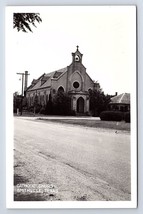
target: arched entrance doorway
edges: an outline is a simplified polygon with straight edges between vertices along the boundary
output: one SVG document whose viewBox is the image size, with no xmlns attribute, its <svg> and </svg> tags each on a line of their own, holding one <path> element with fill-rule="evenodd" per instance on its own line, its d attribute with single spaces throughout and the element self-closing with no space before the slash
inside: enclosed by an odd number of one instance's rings
<svg viewBox="0 0 143 214">
<path fill-rule="evenodd" d="M 79 97 L 77 101 L 77 112 L 80 113 L 84 113 L 84 99 L 81 97 Z"/>
</svg>

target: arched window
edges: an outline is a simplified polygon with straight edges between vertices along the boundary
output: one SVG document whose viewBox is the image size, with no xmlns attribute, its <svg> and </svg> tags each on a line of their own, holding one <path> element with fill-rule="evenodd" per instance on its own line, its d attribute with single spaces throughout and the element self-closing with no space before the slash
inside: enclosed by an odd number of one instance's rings
<svg viewBox="0 0 143 214">
<path fill-rule="evenodd" d="M 92 92 L 92 89 L 90 87 L 88 90 L 89 94 L 93 93 Z"/>
<path fill-rule="evenodd" d="M 61 85 L 58 89 L 58 92 L 64 92 L 64 89 Z"/>
</svg>

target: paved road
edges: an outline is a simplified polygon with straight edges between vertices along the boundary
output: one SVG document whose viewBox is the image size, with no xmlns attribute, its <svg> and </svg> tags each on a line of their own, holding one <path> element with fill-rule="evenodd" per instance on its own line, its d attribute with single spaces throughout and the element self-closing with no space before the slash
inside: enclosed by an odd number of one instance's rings
<svg viewBox="0 0 143 214">
<path fill-rule="evenodd" d="M 17 117 L 15 120 L 15 135 L 14 139 L 15 161 L 15 186 L 22 183 L 31 184 L 35 184 L 35 187 L 29 186 L 29 188 L 36 188 L 41 190 L 38 184 L 43 184 L 42 194 L 40 193 L 35 193 L 31 192 L 32 197 L 23 200 L 33 200 L 41 197 L 41 200 L 131 200 L 130 175 L 130 134 L 123 132 L 116 134 L 114 130 L 99 129 L 49 122 L 33 120 L 27 118 Z M 22 194 L 31 194 L 29 193 L 17 193 L 17 186 L 15 189 L 16 200 L 21 197 Z M 54 191 L 51 195 L 51 187 Z"/>
</svg>

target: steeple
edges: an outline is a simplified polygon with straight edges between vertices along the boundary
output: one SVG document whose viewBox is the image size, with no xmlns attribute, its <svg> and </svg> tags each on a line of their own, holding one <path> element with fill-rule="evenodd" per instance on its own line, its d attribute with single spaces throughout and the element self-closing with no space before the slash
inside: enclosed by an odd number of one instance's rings
<svg viewBox="0 0 143 214">
<path fill-rule="evenodd" d="M 75 53 L 72 53 L 73 61 L 74 62 L 80 63 L 79 62 L 81 63 L 82 62 L 82 58 L 83 54 L 81 54 L 79 50 L 79 46 L 77 44 L 76 48 L 77 46 L 77 49 Z"/>
</svg>

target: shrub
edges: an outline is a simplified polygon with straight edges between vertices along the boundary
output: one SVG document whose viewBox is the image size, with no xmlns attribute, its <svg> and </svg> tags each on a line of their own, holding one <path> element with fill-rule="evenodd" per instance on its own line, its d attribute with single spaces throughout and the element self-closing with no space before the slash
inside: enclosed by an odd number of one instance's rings
<svg viewBox="0 0 143 214">
<path fill-rule="evenodd" d="M 76 112 L 73 110 L 71 110 L 69 114 L 71 116 L 76 116 Z"/>
<path fill-rule="evenodd" d="M 85 113 L 86 116 L 90 116 L 90 113 L 88 112 Z"/>
<path fill-rule="evenodd" d="M 50 115 L 54 114 L 53 113 L 53 104 L 51 100 L 50 99 L 47 103 L 45 110 L 45 114 Z"/>
<path fill-rule="evenodd" d="M 32 106 L 31 105 L 28 109 L 29 112 L 33 112 L 34 111 L 34 107 Z"/>
<path fill-rule="evenodd" d="M 126 112 L 124 115 L 125 122 L 130 123 L 130 112 Z"/>
<path fill-rule="evenodd" d="M 45 114 L 46 112 L 44 107 L 43 106 L 40 110 L 40 114 Z"/>
<path fill-rule="evenodd" d="M 121 121 L 123 118 L 123 113 L 118 111 L 103 111 L 102 113 L 101 111 L 100 118 L 101 120 L 106 121 Z"/>
</svg>

